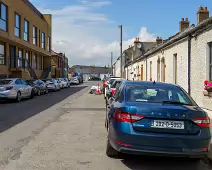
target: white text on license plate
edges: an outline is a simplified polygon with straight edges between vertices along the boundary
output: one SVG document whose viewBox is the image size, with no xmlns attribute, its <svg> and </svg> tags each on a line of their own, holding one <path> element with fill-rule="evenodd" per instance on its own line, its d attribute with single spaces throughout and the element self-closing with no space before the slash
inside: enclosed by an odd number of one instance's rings
<svg viewBox="0 0 212 170">
<path fill-rule="evenodd" d="M 152 120 L 151 125 L 151 127 L 157 128 L 161 128 L 174 129 L 184 129 L 184 122 L 182 121 L 177 121 L 161 120 Z"/>
</svg>

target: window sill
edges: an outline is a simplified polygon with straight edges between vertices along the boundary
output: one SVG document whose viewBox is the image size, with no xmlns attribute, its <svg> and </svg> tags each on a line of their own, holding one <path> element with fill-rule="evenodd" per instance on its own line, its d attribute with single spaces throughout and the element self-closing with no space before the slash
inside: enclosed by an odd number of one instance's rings
<svg viewBox="0 0 212 170">
<path fill-rule="evenodd" d="M 15 35 L 15 37 L 19 38 L 20 39 L 22 38 Z"/>
<path fill-rule="evenodd" d="M 5 30 L 0 28 L 0 30 L 8 33 L 8 30 Z"/>
</svg>

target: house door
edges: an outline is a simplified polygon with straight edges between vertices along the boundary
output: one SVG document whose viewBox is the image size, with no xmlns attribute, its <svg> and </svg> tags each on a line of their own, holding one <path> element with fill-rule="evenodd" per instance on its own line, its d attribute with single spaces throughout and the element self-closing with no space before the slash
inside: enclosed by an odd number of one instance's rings
<svg viewBox="0 0 212 170">
<path fill-rule="evenodd" d="M 15 46 L 11 46 L 10 44 L 9 48 L 10 52 L 10 67 L 12 68 L 16 68 L 16 47 Z"/>
<path fill-rule="evenodd" d="M 141 65 L 141 79 L 143 82 L 143 65 Z"/>
</svg>

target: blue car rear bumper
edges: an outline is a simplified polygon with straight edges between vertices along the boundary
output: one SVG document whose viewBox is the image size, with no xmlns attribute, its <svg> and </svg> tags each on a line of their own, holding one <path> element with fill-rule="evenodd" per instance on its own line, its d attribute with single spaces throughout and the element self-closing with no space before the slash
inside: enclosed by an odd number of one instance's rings
<svg viewBox="0 0 212 170">
<path fill-rule="evenodd" d="M 163 148 L 151 148 L 144 149 L 143 147 L 139 147 L 131 146 L 129 147 L 121 146 L 118 144 L 114 142 L 110 141 L 111 146 L 116 150 L 122 153 L 137 155 L 143 155 L 156 156 L 160 156 L 177 157 L 194 158 L 203 158 L 208 155 L 208 151 L 197 151 L 193 150 L 193 151 L 188 149 L 183 151 L 183 148 L 181 152 L 179 151 L 169 151 L 163 150 Z"/>
<path fill-rule="evenodd" d="M 187 157 L 195 157 L 200 158 L 206 156 L 208 153 L 208 149 L 211 139 L 210 134 L 204 135 L 204 137 L 200 135 L 169 135 L 149 133 L 135 132 L 130 126 L 127 128 L 116 128 L 116 126 L 110 126 L 109 135 L 109 139 L 111 146 L 115 149 L 120 152 L 131 154 L 152 155 L 166 156 Z"/>
</svg>

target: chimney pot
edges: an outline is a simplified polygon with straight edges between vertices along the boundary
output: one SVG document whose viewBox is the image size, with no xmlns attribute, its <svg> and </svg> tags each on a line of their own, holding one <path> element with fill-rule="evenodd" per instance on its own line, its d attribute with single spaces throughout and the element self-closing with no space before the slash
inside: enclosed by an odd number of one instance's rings
<svg viewBox="0 0 212 170">
<path fill-rule="evenodd" d="M 197 14 L 198 16 L 198 24 L 199 24 L 204 21 L 208 19 L 210 17 L 210 13 L 207 7 L 202 8 L 204 7 L 200 7 L 200 8 Z"/>
<path fill-rule="evenodd" d="M 160 37 L 157 37 L 156 42 L 157 46 L 161 44 L 163 41 L 164 40 Z"/>
<path fill-rule="evenodd" d="M 199 11 L 203 10 L 203 7 L 201 5 L 199 8 Z"/>
<path fill-rule="evenodd" d="M 180 23 L 180 32 L 182 32 L 189 28 L 190 24 L 189 20 L 188 19 L 187 17 L 185 22 L 184 18 L 182 18 L 182 21 Z"/>
</svg>

